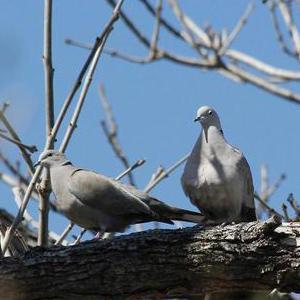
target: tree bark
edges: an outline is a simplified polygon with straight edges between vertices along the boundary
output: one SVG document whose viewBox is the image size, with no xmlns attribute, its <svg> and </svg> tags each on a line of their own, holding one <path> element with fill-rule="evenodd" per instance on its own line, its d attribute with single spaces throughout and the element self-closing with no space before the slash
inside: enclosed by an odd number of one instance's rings
<svg viewBox="0 0 300 300">
<path fill-rule="evenodd" d="M 276 288 L 284 292 L 300 292 L 300 258 L 299 233 L 292 224 L 281 226 L 279 218 L 274 216 L 265 222 L 255 222 L 209 228 L 205 230 L 198 226 L 175 230 L 154 230 L 117 237 L 103 241 L 87 241 L 76 246 L 62 247 L 54 246 L 49 248 L 37 247 L 20 256 L 0 259 L 0 298 L 9 300 L 59 299 L 118 299 L 183 298 L 207 293 L 245 290 L 250 291 L 264 291 Z"/>
</svg>

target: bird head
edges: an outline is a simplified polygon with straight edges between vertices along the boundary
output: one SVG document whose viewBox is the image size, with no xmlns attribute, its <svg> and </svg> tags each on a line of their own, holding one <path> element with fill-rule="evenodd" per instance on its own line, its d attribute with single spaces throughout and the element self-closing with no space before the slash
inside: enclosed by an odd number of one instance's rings
<svg viewBox="0 0 300 300">
<path fill-rule="evenodd" d="M 215 110 L 212 108 L 208 106 L 203 106 L 198 109 L 196 117 L 194 120 L 195 122 L 198 121 L 203 125 L 205 124 L 209 124 L 213 125 L 215 123 L 219 122 L 219 118 Z"/>
<path fill-rule="evenodd" d="M 40 156 L 38 162 L 33 166 L 37 166 L 40 165 L 45 167 L 62 166 L 70 163 L 70 162 L 66 157 L 64 153 L 58 151 L 52 150 L 45 150 Z"/>
</svg>

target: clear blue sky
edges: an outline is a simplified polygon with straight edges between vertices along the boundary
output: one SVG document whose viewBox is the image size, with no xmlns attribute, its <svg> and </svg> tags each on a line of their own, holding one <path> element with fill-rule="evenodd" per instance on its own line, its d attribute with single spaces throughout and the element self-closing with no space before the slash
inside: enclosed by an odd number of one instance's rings
<svg viewBox="0 0 300 300">
<path fill-rule="evenodd" d="M 268 166 L 270 183 L 274 183 L 283 172 L 287 178 L 271 200 L 277 209 L 292 191 L 299 200 L 300 171 L 299 164 L 300 141 L 299 137 L 300 107 L 252 86 L 234 83 L 215 72 L 206 72 L 165 62 L 158 62 L 145 66 L 135 65 L 103 54 L 96 72 L 75 132 L 66 153 L 75 165 L 92 169 L 112 177 L 116 176 L 123 170 L 123 166 L 115 156 L 107 142 L 99 123 L 105 117 L 98 94 L 98 85 L 103 83 L 119 127 L 119 139 L 124 151 L 131 163 L 140 158 L 146 158 L 148 163 L 134 172 L 135 180 L 142 189 L 160 164 L 168 168 L 193 147 L 201 128 L 192 122 L 199 106 L 212 105 L 219 113 L 227 140 L 243 151 L 251 167 L 256 191 L 260 189 L 260 165 L 265 162 Z M 45 140 L 44 89 L 44 76 L 42 59 L 43 45 L 43 1 L 37 0 L 24 1 L 0 0 L 0 103 L 8 100 L 11 104 L 7 116 L 25 143 L 37 145 L 39 150 L 43 149 Z M 108 20 L 112 11 L 105 1 L 87 0 L 54 1 L 53 16 L 53 63 L 55 70 L 54 84 L 55 92 L 55 110 L 56 116 L 78 73 L 88 54 L 86 50 L 65 45 L 64 38 L 71 38 L 85 42 L 93 42 Z M 283 55 L 275 39 L 267 7 L 259 1 L 255 1 L 256 6 L 246 26 L 233 44 L 233 48 L 255 56 L 275 66 L 299 71 L 299 64 Z M 201 25 L 208 22 L 217 30 L 225 27 L 231 30 L 246 7 L 246 1 L 202 0 L 179 1 L 186 13 Z M 159 184 L 152 192 L 154 196 L 176 206 L 196 210 L 185 197 L 180 186 L 181 166 L 170 177 Z M 132 55 L 145 56 L 148 52 L 132 35 L 120 20 L 109 37 L 107 48 L 113 48 Z M 125 0 L 124 8 L 150 39 L 154 21 L 138 1 Z M 191 49 L 163 33 L 159 45 L 172 52 L 184 55 L 195 55 Z M 10 189 L 0 182 L 0 204 L 15 214 L 16 208 Z M 51 214 L 50 229 L 60 233 L 68 222 L 65 218 Z M 0 148 L 13 160 L 20 159 L 17 148 L 0 139 Z M 65 121 L 58 137 L 57 149 L 68 125 Z M 37 205 L 31 201 L 29 210 L 33 216 L 37 216 Z M 180 26 L 167 8 L 163 13 L 169 17 L 176 26 Z M 299 84 L 291 86 L 299 92 Z M 68 119 L 75 108 L 72 104 Z M 0 164 L 0 171 L 6 171 L 4 166 Z M 39 152 L 32 157 L 37 160 Z"/>
</svg>

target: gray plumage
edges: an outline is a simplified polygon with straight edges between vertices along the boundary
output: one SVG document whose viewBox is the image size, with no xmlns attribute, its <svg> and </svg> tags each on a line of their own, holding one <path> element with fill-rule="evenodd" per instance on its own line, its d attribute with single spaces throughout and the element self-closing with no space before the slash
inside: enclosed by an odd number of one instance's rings
<svg viewBox="0 0 300 300">
<path fill-rule="evenodd" d="M 172 220 L 178 220 L 201 223 L 203 219 L 202 215 L 198 213 L 169 206 L 132 186 L 106 177 L 95 172 L 75 167 L 66 157 L 64 154 L 53 150 L 48 150 L 41 154 L 40 158 L 38 163 L 50 169 L 50 173 L 52 189 L 57 201 L 57 208 L 70 220 L 76 224 L 86 229 L 103 232 L 111 232 L 124 231 L 126 227 L 132 224 L 156 221 L 173 224 Z"/>
<path fill-rule="evenodd" d="M 204 215 L 206 220 L 213 223 L 253 221 L 256 219 L 254 200 L 254 192 L 251 171 L 249 166 L 242 152 L 228 144 L 224 137 L 223 132 L 219 118 L 216 112 L 211 107 L 205 106 L 199 109 L 195 121 L 199 121 L 202 125 L 202 130 L 198 139 L 188 159 L 183 173 L 181 179 L 182 186 L 186 195 L 195 206 L 197 206 Z"/>
</svg>

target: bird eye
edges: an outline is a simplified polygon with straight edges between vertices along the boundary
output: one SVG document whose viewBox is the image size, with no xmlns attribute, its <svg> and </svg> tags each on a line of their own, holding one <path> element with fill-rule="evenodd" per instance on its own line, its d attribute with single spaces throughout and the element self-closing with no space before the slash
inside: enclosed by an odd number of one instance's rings
<svg viewBox="0 0 300 300">
<path fill-rule="evenodd" d="M 207 113 L 210 115 L 212 115 L 212 110 L 211 110 Z"/>
<path fill-rule="evenodd" d="M 48 155 L 49 157 L 52 156 L 52 153 L 49 153 Z"/>
</svg>

